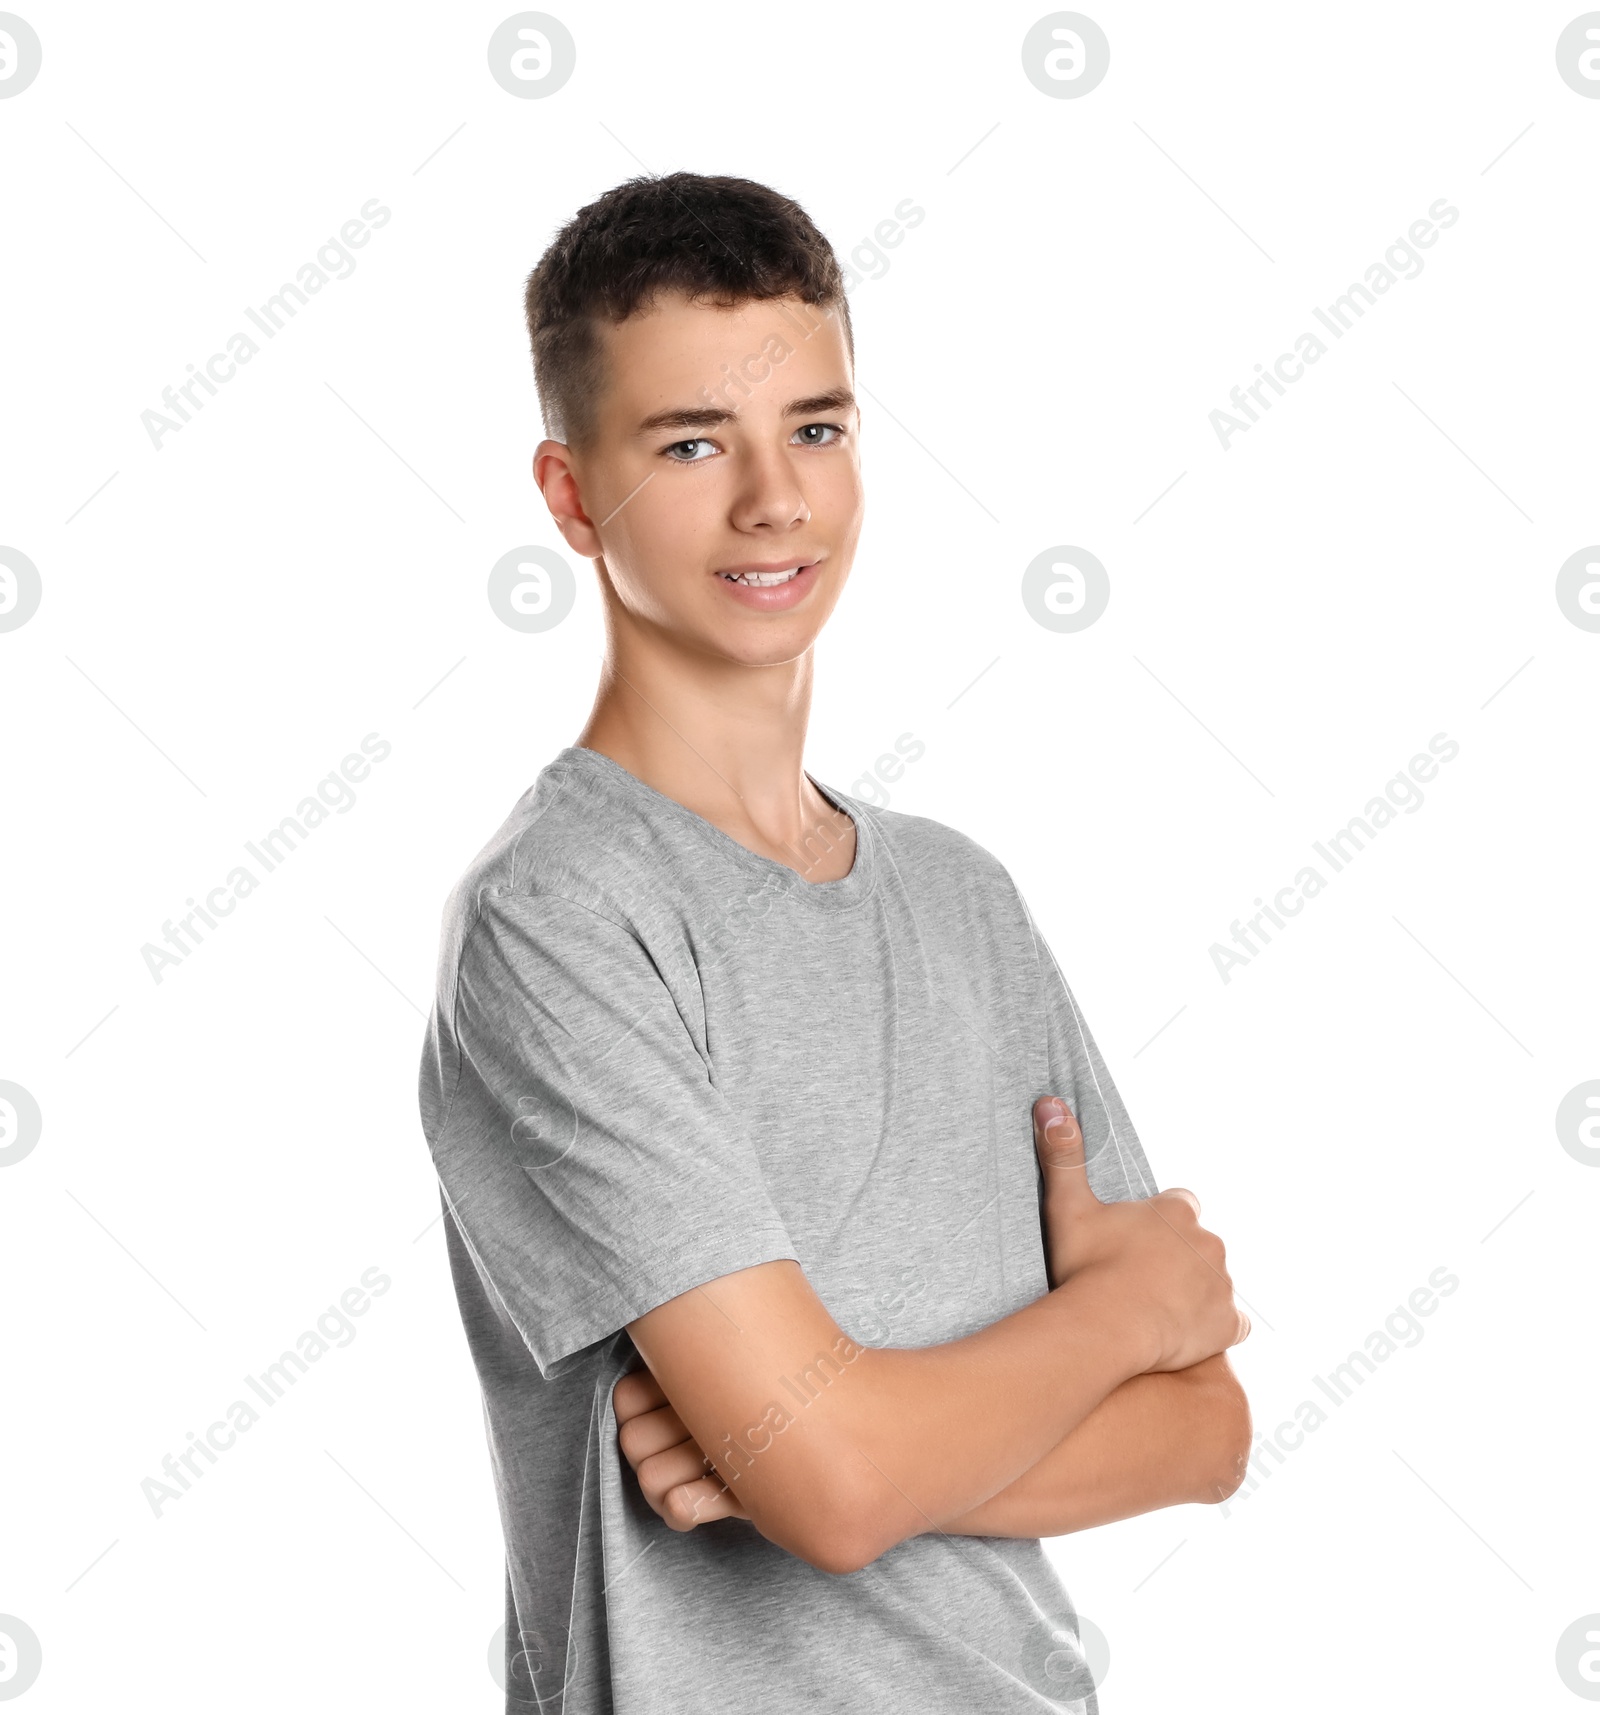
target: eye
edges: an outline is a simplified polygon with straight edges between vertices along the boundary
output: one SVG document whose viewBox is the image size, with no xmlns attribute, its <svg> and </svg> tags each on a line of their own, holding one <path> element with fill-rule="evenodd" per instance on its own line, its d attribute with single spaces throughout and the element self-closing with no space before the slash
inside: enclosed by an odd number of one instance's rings
<svg viewBox="0 0 1600 1715">
<path fill-rule="evenodd" d="M 801 443 L 804 445 L 818 447 L 835 444 L 836 439 L 843 437 L 846 432 L 844 426 L 836 424 L 814 423 L 803 426 L 795 432 L 799 435 L 809 435 L 814 431 L 829 431 L 835 437 L 835 441 L 825 441 L 809 439 Z"/>
<path fill-rule="evenodd" d="M 665 455 L 674 462 L 690 463 L 695 462 L 706 462 L 703 458 L 693 456 L 680 458 L 675 456 L 679 448 L 710 448 L 714 443 L 704 439 L 691 439 L 674 443 L 663 450 Z"/>
</svg>

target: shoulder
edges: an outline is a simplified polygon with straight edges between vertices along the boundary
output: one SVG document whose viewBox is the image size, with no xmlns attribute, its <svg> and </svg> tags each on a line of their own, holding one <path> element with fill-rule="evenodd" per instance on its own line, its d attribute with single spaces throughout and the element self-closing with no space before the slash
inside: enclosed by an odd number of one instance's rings
<svg viewBox="0 0 1600 1715">
<path fill-rule="evenodd" d="M 886 871 L 918 914 L 956 912 L 987 924 L 993 933 L 1008 932 L 1029 924 L 1026 906 L 1007 867 L 993 851 L 962 830 L 934 818 L 877 806 L 846 793 L 837 793 L 852 814 L 869 821 L 880 846 L 880 875 Z"/>
<path fill-rule="evenodd" d="M 571 915 L 570 907 L 630 932 L 651 891 L 645 880 L 665 867 L 654 828 L 636 809 L 599 789 L 590 774 L 558 760 L 546 766 L 462 872 L 445 903 L 446 926 L 467 935 L 476 923 L 525 902 L 547 904 L 562 915 Z"/>
<path fill-rule="evenodd" d="M 933 877 L 945 875 L 1009 892 L 1015 891 L 1009 873 L 999 858 L 967 833 L 934 818 L 873 806 L 870 802 L 847 796 L 849 809 L 870 819 L 883 844 L 903 874 L 909 865 L 920 876 Z"/>
<path fill-rule="evenodd" d="M 994 965 L 1014 973 L 1030 973 L 1038 968 L 1037 934 L 1029 909 L 1007 866 L 992 850 L 962 830 L 931 817 L 883 808 L 851 798 L 846 807 L 869 821 L 879 844 L 878 885 L 889 889 L 915 923 L 925 945 L 950 960 Z"/>
</svg>

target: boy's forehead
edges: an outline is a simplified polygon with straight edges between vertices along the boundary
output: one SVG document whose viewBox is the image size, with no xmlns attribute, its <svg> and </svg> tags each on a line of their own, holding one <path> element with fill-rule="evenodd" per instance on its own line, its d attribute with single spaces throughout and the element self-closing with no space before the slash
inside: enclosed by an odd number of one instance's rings
<svg viewBox="0 0 1600 1715">
<path fill-rule="evenodd" d="M 840 318 L 793 296 L 745 300 L 725 306 L 672 293 L 660 293 L 652 304 L 619 323 L 601 322 L 608 353 L 610 410 L 632 417 L 665 404 L 704 404 L 704 390 L 738 407 L 745 398 L 744 388 L 729 380 L 742 375 L 759 394 L 768 390 L 760 384 L 783 377 L 783 395 L 850 386 L 850 366 Z"/>
</svg>

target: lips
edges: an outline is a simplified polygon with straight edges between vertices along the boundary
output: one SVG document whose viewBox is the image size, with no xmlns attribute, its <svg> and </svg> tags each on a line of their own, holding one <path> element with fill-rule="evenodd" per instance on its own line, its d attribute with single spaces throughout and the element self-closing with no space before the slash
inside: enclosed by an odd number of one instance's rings
<svg viewBox="0 0 1600 1715">
<path fill-rule="evenodd" d="M 805 602 L 816 585 L 820 572 L 820 560 L 750 563 L 721 569 L 715 574 L 730 601 L 752 612 L 773 614 L 787 611 Z"/>
</svg>

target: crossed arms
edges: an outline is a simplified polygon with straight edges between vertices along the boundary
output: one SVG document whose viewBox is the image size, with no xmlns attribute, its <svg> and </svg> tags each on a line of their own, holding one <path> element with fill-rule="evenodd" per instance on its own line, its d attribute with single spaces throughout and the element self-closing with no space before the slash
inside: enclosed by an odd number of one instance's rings
<svg viewBox="0 0 1600 1715">
<path fill-rule="evenodd" d="M 1045 1183 L 1045 1232 L 1050 1291 L 1030 1305 L 967 1337 L 923 1348 L 865 1348 L 842 1333 L 794 1261 L 772 1261 L 719 1278 L 668 1301 L 627 1326 L 647 1368 L 621 1378 L 613 1393 L 620 1445 L 652 1506 L 674 1530 L 735 1516 L 817 1568 L 840 1575 L 865 1567 L 897 1543 L 925 1532 L 1026 1537 L 1058 1535 L 1182 1502 L 1223 1500 L 1241 1481 L 1252 1434 L 1248 1406 L 1224 1354 L 1250 1331 L 1234 1302 L 1221 1241 L 1198 1224 L 1198 1202 L 1184 1189 L 1103 1205 L 1088 1184 L 1081 1131 L 1063 1103 L 1048 1097 L 1034 1105 L 1035 1136 Z"/>
</svg>

